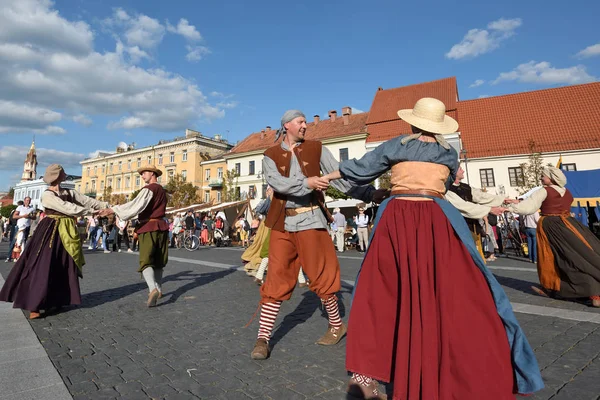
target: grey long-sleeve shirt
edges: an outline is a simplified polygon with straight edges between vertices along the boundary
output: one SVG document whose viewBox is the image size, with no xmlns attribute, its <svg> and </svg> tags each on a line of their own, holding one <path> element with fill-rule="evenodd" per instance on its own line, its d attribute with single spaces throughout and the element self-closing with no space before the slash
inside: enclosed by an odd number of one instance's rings
<svg viewBox="0 0 600 400">
<path fill-rule="evenodd" d="M 286 208 L 296 208 L 309 206 L 312 192 L 307 183 L 308 179 L 302 172 L 298 161 L 293 152 L 292 153 L 289 178 L 280 174 L 274 161 L 266 155 L 263 160 L 263 170 L 265 174 L 267 183 L 277 192 L 287 195 Z M 296 232 L 311 229 L 327 229 L 327 221 L 323 213 L 317 208 L 311 212 L 307 212 L 292 216 L 285 216 L 285 230 L 289 232 Z M 353 197 L 367 202 L 371 201 L 375 188 L 371 185 L 356 186 L 345 180 L 341 179 L 330 182 L 333 187 Z M 322 147 L 320 166 L 323 173 L 328 174 L 338 169 L 339 164 L 327 148 Z M 281 145 L 285 151 L 290 151 L 289 146 L 283 141 Z"/>
</svg>

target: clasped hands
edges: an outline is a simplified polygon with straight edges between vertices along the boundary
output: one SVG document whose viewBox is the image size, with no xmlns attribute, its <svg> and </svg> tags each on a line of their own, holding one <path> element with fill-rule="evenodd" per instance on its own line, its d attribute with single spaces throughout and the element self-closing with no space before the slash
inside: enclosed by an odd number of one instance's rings
<svg viewBox="0 0 600 400">
<path fill-rule="evenodd" d="M 113 214 L 114 214 L 114 212 L 111 208 L 108 208 L 104 209 L 98 210 L 93 213 L 94 216 L 103 217 Z"/>
<path fill-rule="evenodd" d="M 309 188 L 314 190 L 325 191 L 329 186 L 331 180 L 329 175 L 320 176 L 315 176 L 307 178 L 307 184 Z M 377 189 L 373 194 L 372 201 L 378 204 L 390 196 L 390 190 L 384 189 Z"/>
<path fill-rule="evenodd" d="M 490 212 L 490 213 L 498 216 L 504 213 L 505 212 L 510 211 L 509 208 L 502 206 L 498 206 L 494 207 L 491 207 Z M 503 204 L 518 204 L 521 200 L 513 199 L 506 197 Z"/>
</svg>

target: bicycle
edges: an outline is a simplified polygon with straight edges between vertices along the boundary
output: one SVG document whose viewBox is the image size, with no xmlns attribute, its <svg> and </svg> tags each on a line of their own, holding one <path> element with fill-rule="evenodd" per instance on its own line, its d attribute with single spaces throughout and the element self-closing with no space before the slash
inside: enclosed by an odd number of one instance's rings
<svg viewBox="0 0 600 400">
<path fill-rule="evenodd" d="M 181 232 L 177 235 L 176 242 L 176 246 L 179 250 L 182 247 L 189 251 L 192 251 L 198 249 L 200 245 L 200 241 L 199 237 L 191 233 L 192 232 L 187 230 Z"/>
</svg>

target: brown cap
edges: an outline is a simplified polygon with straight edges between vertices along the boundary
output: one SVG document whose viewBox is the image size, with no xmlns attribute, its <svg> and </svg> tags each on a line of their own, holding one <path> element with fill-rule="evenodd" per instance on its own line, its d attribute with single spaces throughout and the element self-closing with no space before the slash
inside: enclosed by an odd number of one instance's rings
<svg viewBox="0 0 600 400">
<path fill-rule="evenodd" d="M 155 173 L 157 177 L 162 175 L 162 171 L 154 166 L 150 166 L 150 165 L 148 166 L 139 168 L 137 171 L 140 175 L 141 174 L 145 171 L 150 171 Z"/>
<path fill-rule="evenodd" d="M 48 184 L 52 184 L 54 183 L 62 177 L 63 179 L 66 178 L 66 174 L 62 166 L 58 164 L 50 164 L 46 169 L 45 173 L 43 177 L 43 181 Z"/>
</svg>

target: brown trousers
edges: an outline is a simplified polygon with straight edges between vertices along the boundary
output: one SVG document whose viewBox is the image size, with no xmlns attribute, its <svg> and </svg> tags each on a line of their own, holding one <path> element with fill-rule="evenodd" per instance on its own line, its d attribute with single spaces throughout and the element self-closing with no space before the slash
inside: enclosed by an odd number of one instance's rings
<svg viewBox="0 0 600 400">
<path fill-rule="evenodd" d="M 310 282 L 309 286 L 310 290 L 317 294 L 321 299 L 326 300 L 334 295 L 341 289 L 340 278 L 340 268 L 333 244 L 326 229 L 312 229 L 298 232 L 282 232 L 274 230 L 271 231 L 269 247 L 269 263 L 266 281 L 261 287 L 261 303 L 267 303 L 275 301 L 289 300 L 296 285 L 300 267 L 302 267 Z"/>
</svg>

